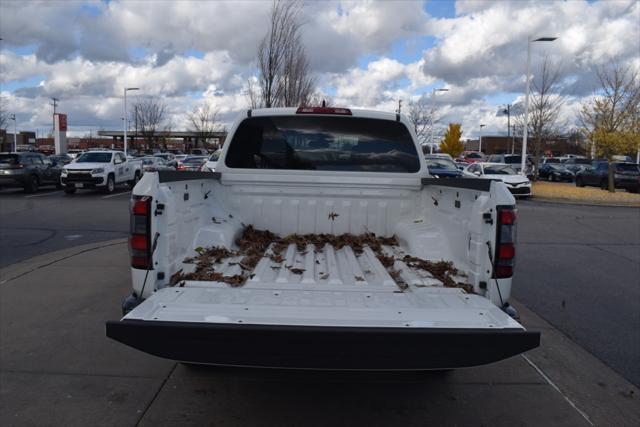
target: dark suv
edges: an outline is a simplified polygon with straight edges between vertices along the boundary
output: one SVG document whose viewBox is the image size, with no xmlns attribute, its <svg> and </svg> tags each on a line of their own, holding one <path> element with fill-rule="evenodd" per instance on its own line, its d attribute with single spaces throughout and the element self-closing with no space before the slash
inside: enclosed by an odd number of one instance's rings
<svg viewBox="0 0 640 427">
<path fill-rule="evenodd" d="M 56 185 L 57 188 L 61 188 L 60 177 L 61 171 L 61 167 L 54 162 L 43 155 L 38 153 L 24 152 L 19 152 L 15 153 L 0 153 L 0 187 L 23 187 L 25 192 L 30 193 L 37 192 L 39 185 Z"/>
<path fill-rule="evenodd" d="M 640 187 L 640 169 L 638 164 L 622 162 L 613 162 L 614 174 L 614 187 L 624 189 L 632 193 L 637 193 Z M 576 175 L 576 186 L 580 187 L 589 186 L 598 186 L 604 189 L 608 189 L 608 163 L 605 161 L 594 161 L 591 167 L 578 172 Z"/>
</svg>

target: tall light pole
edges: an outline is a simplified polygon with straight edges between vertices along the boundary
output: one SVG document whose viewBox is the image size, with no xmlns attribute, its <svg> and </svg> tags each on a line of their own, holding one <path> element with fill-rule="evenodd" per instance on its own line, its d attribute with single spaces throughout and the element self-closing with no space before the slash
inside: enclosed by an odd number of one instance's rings
<svg viewBox="0 0 640 427">
<path fill-rule="evenodd" d="M 13 139 L 14 141 L 13 148 L 13 152 L 17 152 L 17 123 L 15 114 L 11 114 L 13 115 L 9 117 L 9 119 L 14 121 L 14 135 Z"/>
<path fill-rule="evenodd" d="M 523 135 L 522 150 L 521 173 L 526 176 L 526 159 L 527 147 L 528 125 L 529 91 L 530 93 L 530 67 L 531 45 L 534 42 L 551 42 L 557 39 L 557 37 L 542 37 L 532 40 L 528 36 L 527 50 L 526 73 L 526 84 L 525 103 L 524 124 Z"/>
<path fill-rule="evenodd" d="M 127 154 L 127 134 L 128 122 L 127 101 L 127 92 L 130 91 L 139 90 L 139 88 L 131 87 L 133 88 L 124 88 L 124 151 L 125 157 Z"/>
<path fill-rule="evenodd" d="M 503 111 L 504 114 L 507 114 L 508 120 L 507 129 L 508 133 L 507 152 L 509 152 L 509 149 L 512 141 L 511 140 L 511 134 L 510 130 L 511 130 L 510 120 L 511 108 L 511 104 L 507 104 L 505 109 Z"/>
<path fill-rule="evenodd" d="M 445 92 L 449 90 L 450 89 L 444 88 L 433 88 L 432 91 L 432 105 L 430 117 L 431 121 L 430 140 L 430 154 L 433 154 L 434 134 L 434 125 L 435 103 L 435 96 L 436 92 Z"/>
<path fill-rule="evenodd" d="M 484 124 L 480 124 L 480 129 L 479 144 L 479 148 L 478 150 L 481 154 L 482 150 L 482 135 L 483 127 L 487 126 Z"/>
</svg>

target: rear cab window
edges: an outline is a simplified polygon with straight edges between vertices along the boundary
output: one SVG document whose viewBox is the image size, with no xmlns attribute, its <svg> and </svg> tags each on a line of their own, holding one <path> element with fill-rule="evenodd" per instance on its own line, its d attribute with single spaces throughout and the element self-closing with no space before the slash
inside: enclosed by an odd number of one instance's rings
<svg viewBox="0 0 640 427">
<path fill-rule="evenodd" d="M 407 127 L 400 122 L 380 119 L 354 117 L 300 116 L 272 116 L 247 118 L 240 124 L 231 141 L 225 160 L 226 166 L 230 168 L 297 170 L 378 172 L 415 173 L 421 169 L 417 150 Z"/>
</svg>

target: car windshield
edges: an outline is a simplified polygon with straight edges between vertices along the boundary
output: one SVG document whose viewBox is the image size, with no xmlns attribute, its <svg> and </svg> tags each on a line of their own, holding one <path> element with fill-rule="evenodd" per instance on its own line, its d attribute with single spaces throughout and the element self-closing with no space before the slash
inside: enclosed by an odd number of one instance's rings
<svg viewBox="0 0 640 427">
<path fill-rule="evenodd" d="M 454 171 L 458 171 L 457 167 L 452 161 L 442 158 L 438 159 L 430 158 L 425 160 L 428 168 L 433 169 L 438 169 Z"/>
<path fill-rule="evenodd" d="M 169 158 L 169 154 L 163 153 L 159 154 L 156 154 L 153 156 L 165 159 L 168 159 Z"/>
<path fill-rule="evenodd" d="M 470 153 L 465 156 L 468 158 L 482 158 L 482 156 L 480 154 L 476 153 Z"/>
<path fill-rule="evenodd" d="M 183 163 L 202 163 L 206 161 L 208 159 L 205 157 L 191 157 L 184 160 Z"/>
<path fill-rule="evenodd" d="M 489 166 L 485 166 L 484 169 L 484 173 L 490 175 L 511 175 L 516 174 L 516 171 L 509 166 L 505 165 L 493 165 Z"/>
<path fill-rule="evenodd" d="M 420 164 L 417 150 L 407 127 L 400 122 L 370 118 L 296 115 L 290 116 L 254 117 L 245 119 L 240 125 L 231 141 L 226 157 L 226 165 L 231 168 L 340 171 L 383 172 L 395 172 L 414 173 L 419 171 Z"/>
<path fill-rule="evenodd" d="M 548 165 L 550 169 L 561 171 L 561 170 L 565 170 L 565 167 L 563 165 L 559 164 L 550 164 Z"/>
<path fill-rule="evenodd" d="M 112 153 L 106 152 L 88 152 L 79 156 L 75 163 L 109 163 L 112 157 Z"/>
<path fill-rule="evenodd" d="M 17 164 L 18 162 L 18 155 L 12 154 L 0 154 L 0 164 L 6 164 L 10 165 Z"/>
<path fill-rule="evenodd" d="M 620 164 L 616 164 L 616 171 L 634 172 L 638 172 L 639 168 L 638 164 L 626 163 L 622 163 Z"/>
<path fill-rule="evenodd" d="M 505 156 L 505 160 L 504 163 L 509 164 L 521 164 L 522 160 L 522 157 L 520 156 Z"/>
<path fill-rule="evenodd" d="M 153 165 L 154 163 L 154 159 L 148 158 L 143 158 L 142 160 L 142 164 L 145 165 Z"/>
<path fill-rule="evenodd" d="M 573 159 L 573 161 L 574 164 L 590 165 L 592 162 L 588 159 L 582 159 L 577 158 Z"/>
<path fill-rule="evenodd" d="M 218 161 L 219 159 L 219 155 L 221 154 L 217 153 L 213 153 L 209 158 L 209 161 Z"/>
</svg>

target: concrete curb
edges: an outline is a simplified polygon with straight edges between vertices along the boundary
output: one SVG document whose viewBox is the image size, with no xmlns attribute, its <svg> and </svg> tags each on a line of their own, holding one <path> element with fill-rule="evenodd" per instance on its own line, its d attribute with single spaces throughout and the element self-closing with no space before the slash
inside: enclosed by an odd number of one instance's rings
<svg viewBox="0 0 640 427">
<path fill-rule="evenodd" d="M 31 272 L 51 265 L 63 260 L 68 259 L 80 254 L 100 249 L 105 247 L 127 243 L 127 238 L 121 238 L 100 242 L 87 244 L 52 252 L 34 257 L 8 266 L 0 269 L 0 285 L 4 285 L 11 281 L 30 273 Z"/>
<path fill-rule="evenodd" d="M 640 208 L 640 204 L 623 204 L 601 203 L 592 202 L 590 203 L 578 201 L 574 201 L 567 199 L 558 199 L 542 198 L 534 195 L 534 196 L 528 199 L 528 201 L 531 201 L 549 204 L 555 204 L 577 206 L 602 207 L 612 207 L 635 208 Z"/>
</svg>

